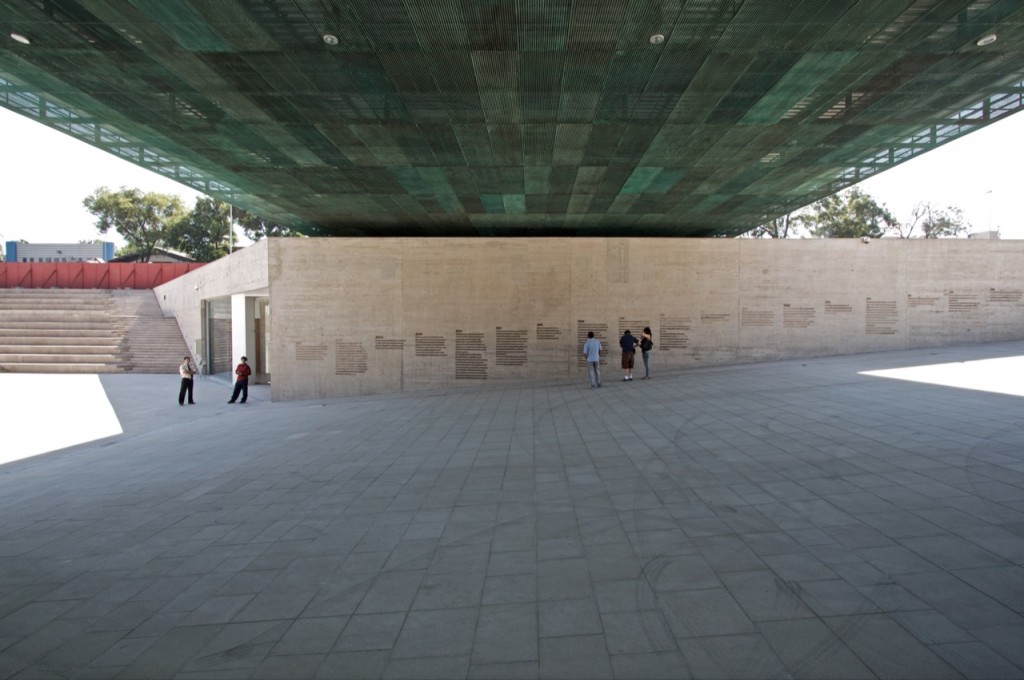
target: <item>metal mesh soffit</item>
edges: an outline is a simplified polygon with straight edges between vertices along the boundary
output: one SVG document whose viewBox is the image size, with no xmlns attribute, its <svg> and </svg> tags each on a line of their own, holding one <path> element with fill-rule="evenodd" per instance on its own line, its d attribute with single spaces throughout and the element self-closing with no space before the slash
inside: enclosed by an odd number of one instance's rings
<svg viewBox="0 0 1024 680">
<path fill-rule="evenodd" d="M 201 190 L 309 233 L 327 235 L 598 235 L 732 236 L 1020 110 L 1024 104 L 1024 4 L 1016 0 L 796 0 L 577 0 L 555 3 L 538 0 L 169 0 L 24 2 L 0 0 L 4 35 L 23 34 L 30 42 L 0 41 L 0 104 Z M 979 39 L 991 33 L 997 41 L 979 46 Z"/>
</svg>

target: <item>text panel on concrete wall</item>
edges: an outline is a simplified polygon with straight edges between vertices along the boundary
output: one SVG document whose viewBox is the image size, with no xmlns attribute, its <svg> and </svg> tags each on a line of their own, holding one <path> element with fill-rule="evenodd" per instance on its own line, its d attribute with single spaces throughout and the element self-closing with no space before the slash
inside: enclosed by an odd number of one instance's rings
<svg viewBox="0 0 1024 680">
<path fill-rule="evenodd" d="M 620 334 L 628 327 L 636 336 L 645 325 L 654 330 L 656 371 L 733 362 L 849 353 L 1024 336 L 1024 276 L 1017 270 L 1024 244 L 1014 242 L 800 241 L 625 239 L 306 239 L 277 241 L 271 267 L 275 353 L 274 398 L 325 396 L 535 380 L 586 379 L 580 347 L 589 330 L 604 343 L 606 366 L 618 367 Z"/>
<path fill-rule="evenodd" d="M 272 388 L 286 398 L 396 391 L 402 390 L 403 348 L 407 341 L 403 327 L 401 251 L 383 247 L 372 240 L 346 240 L 342 249 L 336 251 L 330 239 L 299 239 L 289 248 L 274 249 L 271 276 L 271 291 L 274 377 Z"/>
<path fill-rule="evenodd" d="M 906 277 L 902 258 L 883 242 L 847 240 L 840 257 L 823 257 L 822 241 L 742 241 L 739 274 L 741 284 L 739 320 L 742 356 L 753 360 L 834 354 L 840 351 L 895 349 L 905 345 L 906 335 L 902 322 L 904 301 L 898 294 Z"/>
<path fill-rule="evenodd" d="M 1021 276 L 1019 242 L 990 241 L 985 248 L 977 248 L 975 242 L 958 241 L 930 241 L 922 244 L 908 261 L 907 314 L 907 330 L 915 345 L 922 346 L 948 344 L 952 342 L 1012 340 L 1020 337 L 1020 317 L 1024 309 L 1024 283 Z"/>
</svg>

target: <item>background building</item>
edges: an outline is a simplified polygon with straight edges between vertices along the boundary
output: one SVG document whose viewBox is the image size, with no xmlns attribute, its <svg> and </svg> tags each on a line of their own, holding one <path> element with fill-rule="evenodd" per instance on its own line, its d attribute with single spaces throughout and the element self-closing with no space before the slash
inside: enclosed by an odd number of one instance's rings
<svg viewBox="0 0 1024 680">
<path fill-rule="evenodd" d="M 115 244 L 111 242 L 71 243 L 21 243 L 14 241 L 7 241 L 5 248 L 5 262 L 105 262 L 113 259 L 115 252 Z"/>
</svg>

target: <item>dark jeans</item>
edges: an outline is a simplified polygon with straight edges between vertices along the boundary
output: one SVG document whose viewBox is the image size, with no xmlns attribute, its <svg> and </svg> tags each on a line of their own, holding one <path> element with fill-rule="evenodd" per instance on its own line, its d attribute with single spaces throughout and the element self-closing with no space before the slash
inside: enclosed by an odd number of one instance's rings
<svg viewBox="0 0 1024 680">
<path fill-rule="evenodd" d="M 236 380 L 230 403 L 234 403 L 238 398 L 241 392 L 241 403 L 246 403 L 248 392 L 248 378 Z"/>
<path fill-rule="evenodd" d="M 187 394 L 189 404 L 194 403 L 193 398 L 193 378 L 181 378 L 181 385 L 178 398 L 179 404 L 184 404 L 186 395 Z"/>
</svg>

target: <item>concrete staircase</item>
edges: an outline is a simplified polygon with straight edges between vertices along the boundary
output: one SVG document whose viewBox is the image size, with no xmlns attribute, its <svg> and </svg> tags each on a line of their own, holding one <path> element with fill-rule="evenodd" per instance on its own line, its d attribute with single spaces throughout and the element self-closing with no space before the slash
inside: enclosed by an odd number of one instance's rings
<svg viewBox="0 0 1024 680">
<path fill-rule="evenodd" d="M 118 372 L 175 373 L 187 349 L 175 320 L 163 316 L 152 290 L 0 289 L 0 372 L 69 373 L 101 373 Z"/>
<path fill-rule="evenodd" d="M 114 305 L 113 313 L 119 320 L 124 330 L 127 347 L 131 355 L 131 372 L 142 373 L 177 373 L 184 356 L 190 354 L 175 317 L 165 317 L 152 290 L 124 290 L 110 291 Z"/>
</svg>

